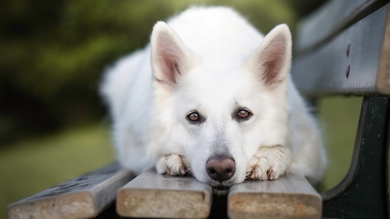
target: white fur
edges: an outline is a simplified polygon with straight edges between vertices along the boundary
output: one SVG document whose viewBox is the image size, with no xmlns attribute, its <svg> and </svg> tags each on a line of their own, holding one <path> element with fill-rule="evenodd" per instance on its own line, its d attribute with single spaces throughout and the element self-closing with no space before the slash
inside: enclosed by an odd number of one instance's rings
<svg viewBox="0 0 390 219">
<path fill-rule="evenodd" d="M 106 73 L 101 88 L 101 93 L 108 102 L 113 120 L 113 137 L 119 161 L 125 166 L 138 172 L 155 165 L 159 173 L 174 175 L 190 172 L 200 181 L 217 186 L 230 186 L 248 179 L 258 180 L 275 179 L 286 173 L 304 174 L 316 182 L 323 176 L 326 165 L 326 158 L 319 131 L 315 121 L 310 115 L 303 100 L 289 78 L 289 73 L 291 58 L 291 35 L 286 25 L 278 25 L 265 38 L 236 12 L 227 7 L 192 7 L 167 22 L 158 22 L 154 27 L 151 39 L 151 46 L 122 59 Z M 236 162 L 236 171 L 232 178 L 221 183 L 211 179 L 205 169 L 207 159 L 215 153 L 230 153 Z M 265 76 L 267 57 L 279 57 L 279 53 L 282 59 L 274 65 L 279 69 L 274 77 Z M 239 107 L 244 107 L 252 112 L 253 116 L 246 121 L 232 119 L 233 111 Z M 198 125 L 190 124 L 186 117 L 193 109 L 205 116 L 205 121 Z"/>
</svg>

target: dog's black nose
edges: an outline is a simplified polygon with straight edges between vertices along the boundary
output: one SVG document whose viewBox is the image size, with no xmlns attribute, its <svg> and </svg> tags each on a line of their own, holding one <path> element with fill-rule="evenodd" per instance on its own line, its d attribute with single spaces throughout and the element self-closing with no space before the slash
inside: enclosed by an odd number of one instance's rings
<svg viewBox="0 0 390 219">
<path fill-rule="evenodd" d="M 222 155 L 218 155 L 212 157 L 207 160 L 206 165 L 206 169 L 209 176 L 213 179 L 221 182 L 229 179 L 234 175 L 236 166 L 235 163 L 234 159 L 230 156 Z"/>
</svg>

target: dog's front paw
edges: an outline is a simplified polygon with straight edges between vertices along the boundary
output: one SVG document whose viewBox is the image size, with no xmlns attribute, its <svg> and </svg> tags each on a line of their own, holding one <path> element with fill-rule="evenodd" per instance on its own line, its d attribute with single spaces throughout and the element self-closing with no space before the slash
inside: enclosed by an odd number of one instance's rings
<svg viewBox="0 0 390 219">
<path fill-rule="evenodd" d="M 254 156 L 250 159 L 246 174 L 246 180 L 273 180 L 277 179 L 286 172 L 287 165 L 289 161 L 290 157 L 288 148 L 281 146 L 273 146 L 269 147 L 261 147 Z"/>
<path fill-rule="evenodd" d="M 159 174 L 165 174 L 174 176 L 175 175 L 191 175 L 190 164 L 186 158 L 184 156 L 176 154 L 170 154 L 168 155 L 164 155 L 159 158 L 156 164 L 156 169 Z"/>
</svg>

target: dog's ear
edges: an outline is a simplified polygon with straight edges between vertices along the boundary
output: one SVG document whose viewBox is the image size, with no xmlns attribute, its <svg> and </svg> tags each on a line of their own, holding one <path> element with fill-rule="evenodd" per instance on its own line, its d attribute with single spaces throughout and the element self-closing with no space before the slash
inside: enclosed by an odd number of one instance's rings
<svg viewBox="0 0 390 219">
<path fill-rule="evenodd" d="M 282 24 L 277 26 L 268 33 L 265 37 L 263 41 L 260 46 L 252 57 L 247 61 L 246 66 L 249 71 L 259 74 L 260 78 L 264 84 L 272 89 L 282 86 L 282 84 L 286 84 L 290 68 L 291 60 L 291 52 L 292 48 L 291 35 L 290 31 L 287 25 Z"/>
<path fill-rule="evenodd" d="M 161 21 L 156 23 L 153 29 L 151 40 L 151 58 L 154 75 L 155 80 L 168 86 L 172 87 L 176 84 L 178 76 L 179 76 L 190 69 L 194 62 L 194 61 L 190 53 L 176 33 L 164 22 Z"/>
</svg>

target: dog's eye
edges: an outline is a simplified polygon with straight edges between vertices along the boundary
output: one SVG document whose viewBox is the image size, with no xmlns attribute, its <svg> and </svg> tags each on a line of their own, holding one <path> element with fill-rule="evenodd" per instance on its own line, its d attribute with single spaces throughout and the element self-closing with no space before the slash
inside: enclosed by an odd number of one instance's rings
<svg viewBox="0 0 390 219">
<path fill-rule="evenodd" d="M 199 114 L 196 112 L 194 112 L 190 114 L 187 116 L 188 119 L 194 122 L 199 120 Z"/>
<path fill-rule="evenodd" d="M 196 111 L 192 111 L 194 112 L 189 113 L 186 118 L 190 123 L 194 124 L 198 124 L 202 122 L 203 121 L 204 121 L 203 117 Z"/>
<path fill-rule="evenodd" d="M 243 109 L 238 109 L 236 112 L 234 118 L 235 116 L 236 120 L 240 121 L 241 120 L 248 120 L 252 115 L 252 114 L 249 110 Z"/>
<path fill-rule="evenodd" d="M 238 118 L 243 119 L 248 117 L 249 116 L 249 112 L 245 110 L 240 110 L 237 114 Z"/>
</svg>

